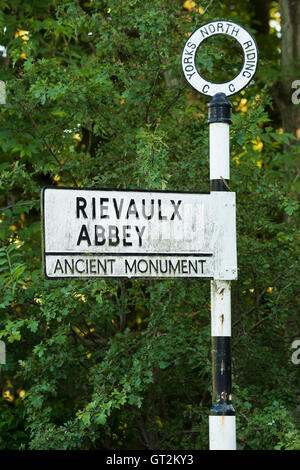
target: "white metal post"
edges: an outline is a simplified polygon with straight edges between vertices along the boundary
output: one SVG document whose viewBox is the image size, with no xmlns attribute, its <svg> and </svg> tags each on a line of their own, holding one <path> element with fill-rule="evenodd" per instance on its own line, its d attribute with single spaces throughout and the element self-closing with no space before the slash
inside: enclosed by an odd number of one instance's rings
<svg viewBox="0 0 300 470">
<path fill-rule="evenodd" d="M 187 82 L 196 90 L 203 95 L 212 97 L 212 101 L 208 104 L 209 110 L 210 146 L 210 171 L 211 191 L 225 192 L 229 190 L 230 166 L 229 143 L 229 127 L 231 123 L 231 104 L 226 97 L 236 94 L 250 83 L 256 71 L 258 60 L 258 52 L 255 40 L 245 28 L 230 21 L 218 20 L 202 25 L 187 38 L 182 55 L 182 69 Z M 210 450 L 236 450 L 235 412 L 231 404 L 231 330 L 230 281 L 226 279 L 226 274 L 220 273 L 211 283 L 211 303 L 212 319 L 211 317 L 213 390 L 212 396 L 213 406 L 210 412 L 209 424 L 210 428 Z M 232 80 L 222 83 L 215 83 L 207 81 L 199 72 L 197 66 L 197 56 L 200 45 L 209 37 L 220 34 L 227 35 L 236 39 L 242 48 L 244 55 L 244 64 L 239 74 Z M 236 236 L 234 230 L 231 236 Z M 229 272 L 230 268 L 224 270 Z"/>
<path fill-rule="evenodd" d="M 211 284 L 211 325 L 212 347 L 212 397 L 213 405 L 210 411 L 209 422 L 209 438 L 210 450 L 236 450 L 236 442 L 235 412 L 231 404 L 231 292 L 230 281 L 224 280 L 213 280 Z M 211 191 L 229 191 L 230 167 L 229 128 L 231 121 L 231 104 L 224 93 L 217 93 L 208 105 L 209 111 L 210 152 L 210 177 Z"/>
</svg>

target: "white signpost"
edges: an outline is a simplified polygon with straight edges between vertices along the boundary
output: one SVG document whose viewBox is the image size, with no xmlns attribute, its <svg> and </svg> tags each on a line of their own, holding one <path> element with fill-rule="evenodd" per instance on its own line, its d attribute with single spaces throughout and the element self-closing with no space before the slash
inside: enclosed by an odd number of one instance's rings
<svg viewBox="0 0 300 470">
<path fill-rule="evenodd" d="M 221 194 L 217 192 L 205 193 L 191 193 L 96 189 L 66 188 L 45 187 L 42 193 L 44 260 L 44 272 L 48 279 L 64 278 L 123 277 L 132 278 L 137 277 L 174 278 L 187 277 L 192 278 L 237 279 L 235 213 L 235 193 Z"/>
<path fill-rule="evenodd" d="M 231 110 L 232 106 L 226 97 L 235 94 L 247 86 L 252 79 L 256 71 L 258 60 L 258 53 L 255 40 L 246 29 L 239 25 L 230 21 L 213 21 L 202 26 L 192 33 L 187 40 L 182 53 L 182 69 L 188 83 L 201 94 L 213 97 L 209 105 L 210 165 L 210 182 L 212 191 L 216 191 L 223 197 L 229 193 L 230 168 L 229 127 L 231 123 Z M 209 444 L 211 450 L 236 450 L 236 432 L 235 411 L 232 405 L 231 362 L 231 278 L 225 278 L 215 277 L 211 284 L 211 313 L 212 402 L 209 419 Z M 202 76 L 197 67 L 196 60 L 199 47 L 206 39 L 216 35 L 232 36 L 241 45 L 244 56 L 244 61 L 242 69 L 236 77 L 226 83 L 213 83 L 208 81 Z"/>
</svg>

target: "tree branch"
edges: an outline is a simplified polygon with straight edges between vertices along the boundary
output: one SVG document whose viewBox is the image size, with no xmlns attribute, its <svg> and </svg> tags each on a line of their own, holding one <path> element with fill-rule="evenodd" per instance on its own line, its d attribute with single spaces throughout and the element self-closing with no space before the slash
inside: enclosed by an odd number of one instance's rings
<svg viewBox="0 0 300 470">
<path fill-rule="evenodd" d="M 176 94 L 174 98 L 169 101 L 162 110 L 160 116 L 158 117 L 162 117 L 164 114 L 168 113 L 167 112 L 176 101 L 177 101 L 185 87 L 181 87 L 183 88 L 178 89 Z M 151 129 L 153 130 L 156 126 L 159 118 L 157 118 L 152 122 Z"/>
<path fill-rule="evenodd" d="M 154 93 L 157 82 L 160 72 L 160 68 L 159 68 L 156 75 L 153 85 L 152 85 L 150 98 L 148 104 L 146 108 L 145 116 L 145 120 L 148 125 L 149 122 L 149 113 L 151 105 L 154 95 Z"/>
<path fill-rule="evenodd" d="M 29 205 L 34 202 L 37 202 L 37 200 L 33 200 L 33 201 L 26 202 L 18 204 L 19 203 L 9 205 L 5 207 L 0 208 L 0 211 L 3 211 L 11 208 L 14 207 L 26 206 Z"/>
<path fill-rule="evenodd" d="M 41 133 L 37 124 L 33 118 L 30 112 L 23 108 L 33 125 L 37 133 L 41 139 L 44 145 L 47 149 L 50 154 L 57 163 L 61 169 L 63 166 L 62 164 L 56 155 L 48 144 L 46 140 Z M 66 170 L 69 175 L 71 178 L 75 186 L 78 186 L 77 182 L 70 170 Z"/>
</svg>

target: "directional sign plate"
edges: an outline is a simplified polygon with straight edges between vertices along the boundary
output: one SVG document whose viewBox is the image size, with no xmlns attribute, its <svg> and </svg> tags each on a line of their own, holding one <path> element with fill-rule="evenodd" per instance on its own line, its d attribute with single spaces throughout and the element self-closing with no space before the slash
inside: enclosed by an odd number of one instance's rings
<svg viewBox="0 0 300 470">
<path fill-rule="evenodd" d="M 68 188 L 59 187 L 46 187 L 42 191 L 44 273 L 48 279 L 67 278 L 203 278 L 232 280 L 237 278 L 235 211 L 235 192 L 192 193 L 127 190 Z"/>
</svg>

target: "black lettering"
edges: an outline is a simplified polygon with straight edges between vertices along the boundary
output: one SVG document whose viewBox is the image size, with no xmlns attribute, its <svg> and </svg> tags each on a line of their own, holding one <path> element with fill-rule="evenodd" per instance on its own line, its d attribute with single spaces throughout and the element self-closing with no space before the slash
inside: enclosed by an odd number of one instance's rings
<svg viewBox="0 0 300 470">
<path fill-rule="evenodd" d="M 168 269 L 167 260 L 161 260 L 159 261 L 160 267 L 160 272 L 162 273 L 166 273 Z M 165 263 L 165 268 L 163 271 L 162 264 L 163 263 Z"/>
<path fill-rule="evenodd" d="M 125 271 L 127 275 L 127 267 L 130 273 L 136 274 L 136 260 L 135 260 L 132 262 L 132 266 L 130 267 L 129 263 L 125 258 Z"/>
<path fill-rule="evenodd" d="M 246 71 L 250 71 L 254 69 L 255 68 L 255 64 L 250 64 L 248 61 L 246 64 Z"/>
<path fill-rule="evenodd" d="M 250 41 L 247 41 L 242 44 L 247 47 L 245 47 L 246 51 L 249 47 L 251 47 L 253 43 L 252 43 L 251 39 Z"/>
<path fill-rule="evenodd" d="M 153 218 L 154 214 L 154 201 L 155 200 L 151 199 L 151 211 L 150 215 L 146 215 L 145 206 L 145 199 L 142 199 L 142 214 L 145 219 L 150 220 Z"/>
<path fill-rule="evenodd" d="M 140 231 L 139 227 L 135 226 L 137 227 L 135 227 L 138 235 L 139 241 L 139 246 L 142 246 L 142 237 L 144 233 L 146 227 L 144 225 L 141 229 Z"/>
<path fill-rule="evenodd" d="M 116 246 L 119 244 L 120 240 L 119 235 L 119 231 L 117 226 L 109 225 L 108 230 L 109 228 L 109 246 Z M 113 237 L 116 240 L 114 241 L 113 242 Z"/>
<path fill-rule="evenodd" d="M 57 259 L 54 270 L 54 272 L 55 274 L 58 269 L 63 273 L 63 269 L 59 259 Z"/>
<path fill-rule="evenodd" d="M 191 80 L 191 77 L 197 72 L 194 72 L 191 74 L 186 75 L 188 76 L 189 80 Z"/>
<path fill-rule="evenodd" d="M 180 261 L 177 261 L 176 266 L 175 264 L 175 268 L 171 260 L 169 260 L 169 273 L 172 274 L 172 269 L 175 274 L 177 270 L 180 274 Z"/>
<path fill-rule="evenodd" d="M 182 274 L 188 274 L 189 272 L 187 268 L 187 260 L 181 260 L 181 268 Z"/>
<path fill-rule="evenodd" d="M 129 216 L 130 215 L 135 215 L 138 220 L 139 218 L 139 217 L 135 203 L 134 199 L 131 199 L 129 205 L 127 212 L 127 216 L 126 217 L 128 220 Z"/>
<path fill-rule="evenodd" d="M 110 273 L 113 274 L 113 262 L 114 264 L 116 260 L 114 259 L 113 259 L 106 260 L 108 261 L 106 262 L 111 264 L 110 269 Z"/>
<path fill-rule="evenodd" d="M 78 247 L 82 241 L 87 241 L 89 247 L 91 244 L 91 242 L 86 225 L 82 225 L 78 239 L 77 244 Z"/>
<path fill-rule="evenodd" d="M 239 28 L 235 28 L 234 25 L 231 33 L 232 37 L 233 36 L 235 32 L 235 36 L 237 36 L 239 32 Z"/>
<path fill-rule="evenodd" d="M 252 60 L 256 58 L 256 54 L 254 53 L 248 53 L 247 52 L 246 57 L 248 61 Z"/>
<path fill-rule="evenodd" d="M 152 270 L 153 269 L 157 274 L 158 272 L 158 260 L 155 261 L 156 264 L 155 265 L 153 260 L 150 260 L 149 263 L 149 270 L 151 274 Z"/>
<path fill-rule="evenodd" d="M 74 259 L 72 259 L 72 264 L 71 266 L 66 258 L 65 260 L 65 273 L 67 273 L 67 268 L 69 268 L 71 273 L 74 274 Z"/>
<path fill-rule="evenodd" d="M 121 215 L 124 202 L 124 199 L 122 198 L 121 197 L 120 202 L 118 207 L 117 203 L 115 199 L 113 199 L 113 202 L 117 218 L 118 219 L 120 219 L 120 215 Z"/>
<path fill-rule="evenodd" d="M 189 260 L 189 273 L 191 273 L 191 267 L 197 275 L 198 271 L 197 264 L 197 261 L 196 259 L 194 263 L 196 264 L 193 264 L 193 261 Z"/>
<path fill-rule="evenodd" d="M 194 66 L 192 65 L 186 65 L 185 67 L 185 71 L 188 72 L 192 72 L 194 70 Z"/>
<path fill-rule="evenodd" d="M 169 201 L 172 203 L 174 207 L 174 211 L 171 217 L 171 220 L 174 220 L 176 214 L 179 219 L 179 220 L 183 220 L 182 219 L 179 213 L 178 212 L 179 207 L 182 201 L 181 200 L 177 202 L 177 205 L 173 200 Z"/>
<path fill-rule="evenodd" d="M 82 273 L 86 270 L 82 269 L 84 270 L 79 270 L 78 267 L 78 263 L 80 262 L 84 263 L 84 260 L 82 259 L 78 259 L 75 264 L 75 269 L 78 273 Z"/>
<path fill-rule="evenodd" d="M 86 199 L 82 197 L 77 197 L 76 200 L 76 217 L 79 218 L 80 216 L 80 211 L 81 211 L 84 218 L 87 218 L 87 216 L 85 212 L 85 210 L 87 203 Z"/>
<path fill-rule="evenodd" d="M 145 273 L 148 269 L 148 262 L 147 264 L 146 260 L 142 259 L 138 261 L 138 269 L 141 273 Z M 145 268 L 144 271 L 141 267 L 141 263 L 145 263 Z"/>
<path fill-rule="evenodd" d="M 109 215 L 105 214 L 104 213 L 105 210 L 108 210 L 108 206 L 104 206 L 103 203 L 103 202 L 107 202 L 110 200 L 107 198 L 100 198 L 100 217 L 101 219 L 105 218 L 109 218 Z"/>
<path fill-rule="evenodd" d="M 231 27 L 233 26 L 229 23 L 227 23 L 227 28 L 225 33 L 228 34 L 229 30 L 230 26 Z"/>
<path fill-rule="evenodd" d="M 123 226 L 123 246 L 132 246 L 132 242 L 127 242 L 127 239 L 131 237 L 131 234 L 127 232 L 127 230 L 131 230 L 131 226 L 129 225 L 125 225 L 127 226 Z"/>
<path fill-rule="evenodd" d="M 161 208 L 161 201 L 162 200 L 158 199 L 158 216 L 159 220 L 166 220 L 167 218 L 167 217 L 162 215 Z"/>
<path fill-rule="evenodd" d="M 93 274 L 94 274 L 98 273 L 96 271 L 96 264 L 95 266 L 96 260 L 94 259 L 90 259 L 89 262 L 89 272 Z"/>
<path fill-rule="evenodd" d="M 96 202 L 94 197 L 92 197 L 92 218 L 95 219 L 96 217 L 96 205 L 95 201 Z"/>
<path fill-rule="evenodd" d="M 97 262 L 97 267 L 98 273 L 102 271 L 105 275 L 107 272 L 107 260 L 102 261 L 98 259 Z"/>
<path fill-rule="evenodd" d="M 203 275 L 204 270 L 203 269 L 203 264 L 207 261 L 205 260 L 198 260 L 198 263 L 202 264 L 201 265 L 201 272 Z"/>
<path fill-rule="evenodd" d="M 202 37 L 209 36 L 209 33 L 207 29 L 206 28 L 202 28 L 201 30 L 200 28 L 200 31 L 202 35 Z"/>
<path fill-rule="evenodd" d="M 100 225 L 95 225 L 95 244 L 96 246 L 100 246 L 104 245 L 106 240 L 104 236 L 105 232 L 104 227 Z"/>
</svg>

